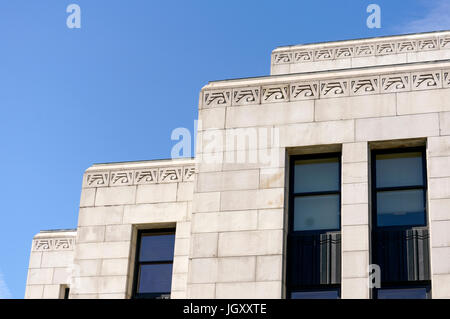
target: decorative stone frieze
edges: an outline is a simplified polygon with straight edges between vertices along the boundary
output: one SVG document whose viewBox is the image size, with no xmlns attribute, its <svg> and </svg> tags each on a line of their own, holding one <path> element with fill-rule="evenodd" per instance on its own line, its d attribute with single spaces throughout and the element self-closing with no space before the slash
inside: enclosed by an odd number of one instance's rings
<svg viewBox="0 0 450 319">
<path fill-rule="evenodd" d="M 396 54 L 416 52 L 446 49 L 450 49 L 450 35 L 445 35 L 438 37 L 427 37 L 420 39 L 402 40 L 394 39 L 387 41 L 373 42 L 363 43 L 342 45 L 337 44 L 333 46 L 331 45 L 308 49 L 299 47 L 299 49 L 291 48 L 274 52 L 272 56 L 272 64 L 276 65 L 283 64 L 300 63 L 329 60 L 382 55 L 392 55 Z"/>
<path fill-rule="evenodd" d="M 83 184 L 83 188 L 105 187 L 124 186 L 163 183 L 168 183 L 188 181 L 192 181 L 195 175 L 195 167 L 191 165 L 192 166 L 179 166 L 157 167 L 153 167 L 130 170 L 87 172 L 84 177 Z"/>
<path fill-rule="evenodd" d="M 398 73 L 378 74 L 355 78 L 346 77 L 322 80 L 312 78 L 311 80 L 294 81 L 287 83 L 248 87 L 240 87 L 226 88 L 222 90 L 216 89 L 212 91 L 205 89 L 203 92 L 203 107 L 210 107 L 214 105 L 210 103 L 212 92 L 217 96 L 224 96 L 232 91 L 234 96 L 229 102 L 229 106 L 235 106 L 251 104 L 265 104 L 277 102 L 343 97 L 348 96 L 393 93 L 418 90 L 446 88 L 450 87 L 450 69 L 435 70 L 431 69 L 418 72 Z M 105 183 L 100 175 L 91 175 L 92 183 L 94 183 L 99 187 Z M 226 104 L 215 103 L 214 106 L 222 106 Z M 107 181 L 108 175 L 102 177 Z"/>
<path fill-rule="evenodd" d="M 52 251 L 69 250 L 73 250 L 75 239 L 73 238 L 41 238 L 33 240 L 33 244 L 32 251 Z"/>
</svg>

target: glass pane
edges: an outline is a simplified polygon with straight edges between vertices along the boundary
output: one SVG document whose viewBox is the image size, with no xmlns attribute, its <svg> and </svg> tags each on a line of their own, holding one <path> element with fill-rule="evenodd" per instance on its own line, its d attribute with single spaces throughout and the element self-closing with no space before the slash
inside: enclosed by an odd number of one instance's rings
<svg viewBox="0 0 450 319">
<path fill-rule="evenodd" d="M 423 185 L 422 158 L 422 152 L 408 152 L 410 153 L 382 154 L 376 155 L 376 185 L 378 188 L 383 187 L 393 187 L 408 186 Z"/>
<path fill-rule="evenodd" d="M 138 293 L 168 293 L 171 291 L 172 269 L 172 264 L 150 264 L 148 265 L 140 265 L 140 271 L 139 278 Z"/>
<path fill-rule="evenodd" d="M 324 290 L 320 291 L 310 291 L 292 292 L 291 295 L 291 299 L 339 299 L 339 295 L 338 290 Z"/>
<path fill-rule="evenodd" d="M 423 190 L 403 190 L 399 191 L 395 191 L 377 192 L 377 226 L 415 225 L 421 225 L 425 224 L 425 210 Z"/>
<path fill-rule="evenodd" d="M 304 160 L 295 161 L 294 193 L 298 193 L 324 191 L 337 191 L 340 189 L 339 180 L 339 158 L 335 158 Z"/>
<path fill-rule="evenodd" d="M 404 288 L 398 289 L 400 288 L 394 289 L 378 289 L 377 292 L 377 298 L 380 299 L 427 299 L 427 289 L 424 287 L 420 288 Z"/>
<path fill-rule="evenodd" d="M 319 196 L 308 196 L 296 197 L 294 200 L 294 231 L 320 230 L 325 229 L 339 229 L 339 216 L 340 210 L 339 195 L 321 195 Z"/>
<path fill-rule="evenodd" d="M 148 261 L 169 261 L 173 260 L 174 248 L 175 234 L 156 235 L 150 234 L 143 234 L 141 238 L 141 243 L 140 250 L 139 261 L 143 262 Z"/>
</svg>

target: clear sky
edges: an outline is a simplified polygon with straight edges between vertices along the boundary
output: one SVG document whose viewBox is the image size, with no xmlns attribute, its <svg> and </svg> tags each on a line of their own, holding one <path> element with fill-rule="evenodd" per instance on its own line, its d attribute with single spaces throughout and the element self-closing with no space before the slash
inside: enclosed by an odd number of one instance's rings
<svg viewBox="0 0 450 319">
<path fill-rule="evenodd" d="M 170 138 L 173 128 L 186 127 L 192 130 L 197 115 L 198 95 L 201 87 L 211 80 L 268 75 L 270 68 L 270 51 L 278 46 L 416 32 L 450 29 L 450 0 L 316 0 L 312 1 L 258 0 L 193 0 L 185 1 L 121 0 L 0 0 L 0 159 L 1 174 L 0 191 L 0 297 L 23 298 L 32 237 L 42 229 L 76 228 L 83 171 L 94 163 L 168 158 L 173 144 Z M 381 7 L 381 29 L 370 29 L 366 27 L 367 5 L 375 3 Z M 66 7 L 73 3 L 81 7 L 81 29 L 68 29 Z"/>
</svg>

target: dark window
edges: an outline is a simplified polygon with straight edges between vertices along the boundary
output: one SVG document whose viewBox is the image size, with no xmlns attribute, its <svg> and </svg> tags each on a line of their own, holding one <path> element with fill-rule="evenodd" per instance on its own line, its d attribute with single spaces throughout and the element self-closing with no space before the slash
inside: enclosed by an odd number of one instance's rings
<svg viewBox="0 0 450 319">
<path fill-rule="evenodd" d="M 69 299 L 70 292 L 70 288 L 66 287 L 65 289 L 64 287 L 64 298 L 62 299 Z"/>
<path fill-rule="evenodd" d="M 379 299 L 426 299 L 430 298 L 430 286 L 426 285 L 421 287 L 417 286 L 396 288 L 385 288 L 376 290 L 376 298 Z"/>
<path fill-rule="evenodd" d="M 374 289 L 374 298 L 383 299 L 415 299 L 426 298 L 429 294 L 430 269 L 429 264 L 429 237 L 427 225 L 426 198 L 426 165 L 424 148 L 406 148 L 391 150 L 380 150 L 372 152 L 372 248 L 372 262 L 380 266 L 381 274 L 381 289 Z"/>
<path fill-rule="evenodd" d="M 338 289 L 325 289 L 321 290 L 309 290 L 292 292 L 290 297 L 292 298 L 290 299 L 339 299 L 340 297 L 340 290 Z"/>
<path fill-rule="evenodd" d="M 138 236 L 134 285 L 134 292 L 133 296 L 136 298 L 169 298 L 171 289 L 172 273 L 173 260 L 175 236 L 175 231 L 171 229 L 161 230 L 139 231 Z"/>
<path fill-rule="evenodd" d="M 340 153 L 295 156 L 291 158 L 289 208 L 289 228 L 287 248 L 287 297 L 294 299 L 332 299 L 339 298 L 340 270 L 340 249 L 341 245 L 340 232 L 340 222 L 341 184 Z"/>
</svg>

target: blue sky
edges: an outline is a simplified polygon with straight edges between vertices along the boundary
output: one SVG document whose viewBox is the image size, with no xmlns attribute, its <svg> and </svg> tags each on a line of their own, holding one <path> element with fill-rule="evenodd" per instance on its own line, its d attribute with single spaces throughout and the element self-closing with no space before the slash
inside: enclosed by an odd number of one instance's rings
<svg viewBox="0 0 450 319">
<path fill-rule="evenodd" d="M 23 298 L 32 237 L 41 229 L 76 228 L 83 170 L 94 163 L 168 158 L 174 142 L 170 140 L 172 129 L 185 126 L 192 130 L 197 114 L 198 92 L 210 80 L 267 75 L 270 69 L 270 51 L 278 46 L 416 32 L 450 29 L 450 5 L 444 0 L 425 1 L 384 0 L 260 1 L 248 0 L 193 0 L 189 1 L 115 0 L 2 0 L 0 4 L 0 135 L 2 178 L 0 185 L 1 210 L 0 239 L 0 298 Z M 382 29 L 367 29 L 366 24 L 366 7 L 373 2 L 381 6 Z M 73 2 L 81 7 L 81 29 L 68 29 L 66 25 L 66 7 Z"/>
</svg>

